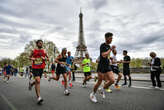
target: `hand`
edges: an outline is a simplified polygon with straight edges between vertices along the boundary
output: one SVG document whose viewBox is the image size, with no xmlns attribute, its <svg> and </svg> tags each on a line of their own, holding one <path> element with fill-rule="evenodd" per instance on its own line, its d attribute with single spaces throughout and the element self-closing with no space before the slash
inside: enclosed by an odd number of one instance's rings
<svg viewBox="0 0 164 110">
<path fill-rule="evenodd" d="M 117 47 L 115 45 L 112 45 L 111 49 L 113 50 Z"/>
<path fill-rule="evenodd" d="M 36 60 L 34 59 L 36 58 L 31 58 L 32 61 Z"/>
<path fill-rule="evenodd" d="M 41 56 L 42 59 L 45 60 L 45 57 Z"/>
</svg>

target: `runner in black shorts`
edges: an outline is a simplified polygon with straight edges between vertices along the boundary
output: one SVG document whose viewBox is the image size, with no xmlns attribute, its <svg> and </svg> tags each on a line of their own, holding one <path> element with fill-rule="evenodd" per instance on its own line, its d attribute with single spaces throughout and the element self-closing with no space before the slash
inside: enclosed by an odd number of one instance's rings
<svg viewBox="0 0 164 110">
<path fill-rule="evenodd" d="M 96 102 L 97 102 L 96 96 L 95 95 L 98 88 L 101 84 L 104 76 L 104 79 L 108 79 L 107 80 L 103 88 L 102 90 L 101 88 L 101 93 L 104 99 L 105 97 L 105 89 L 106 89 L 115 82 L 114 73 L 113 75 L 112 69 L 110 65 L 110 61 L 109 61 L 108 57 L 111 52 L 115 47 L 115 46 L 110 47 L 110 45 L 108 45 L 112 42 L 113 34 L 109 32 L 105 34 L 105 40 L 106 42 L 102 44 L 101 43 L 100 50 L 100 60 L 98 64 L 98 70 L 97 68 L 98 74 L 98 81 L 94 87 L 93 91 L 90 95 L 90 97 L 91 101 Z"/>
<path fill-rule="evenodd" d="M 37 98 L 38 104 L 42 104 L 43 100 L 40 95 L 40 80 L 42 76 L 43 72 L 43 68 L 44 69 L 46 64 L 45 63 L 46 57 L 48 61 L 48 57 L 46 53 L 42 48 L 43 44 L 43 41 L 41 40 L 37 40 L 36 45 L 37 45 L 37 49 L 34 49 L 31 55 L 30 54 L 30 58 L 32 61 L 32 73 L 35 79 L 35 81 L 31 83 L 30 81 L 29 84 L 29 90 L 31 90 L 33 85 L 35 85 L 35 87 Z"/>
<path fill-rule="evenodd" d="M 120 89 L 120 86 L 118 84 L 121 79 L 122 75 L 122 74 L 119 69 L 118 64 L 122 62 L 117 61 L 117 56 L 116 58 L 117 52 L 115 48 L 112 52 L 113 54 L 113 56 L 111 58 L 111 62 L 112 62 L 111 66 L 114 73 L 118 75 L 118 76 L 117 80 L 115 84 L 115 88 Z"/>
<path fill-rule="evenodd" d="M 127 50 L 125 50 L 123 51 L 124 59 L 125 60 L 121 61 L 123 64 L 123 68 L 124 82 L 125 80 L 124 84 L 121 85 L 123 86 L 127 85 L 127 77 L 126 76 L 130 77 L 129 78 L 129 83 L 128 87 L 131 87 L 131 79 L 130 70 L 129 66 L 131 58 L 130 60 L 130 56 L 127 55 L 128 51 L 127 53 Z"/>
<path fill-rule="evenodd" d="M 86 87 L 87 83 L 86 82 L 88 81 L 92 78 L 91 73 L 91 61 L 89 57 L 89 55 L 87 52 L 85 55 L 85 59 L 83 59 L 82 63 L 84 75 L 85 77 L 83 81 L 82 87 Z"/>
<path fill-rule="evenodd" d="M 56 73 L 56 77 L 49 77 L 48 81 L 49 81 L 50 83 L 51 79 L 58 81 L 60 77 L 61 73 L 63 75 L 64 81 L 64 89 L 65 87 L 64 93 L 65 95 L 69 95 L 70 93 L 68 89 L 67 88 L 67 74 L 66 67 L 66 63 L 67 55 L 66 57 L 67 49 L 65 48 L 63 48 L 61 53 L 55 60 L 55 61 L 57 64 Z"/>
</svg>

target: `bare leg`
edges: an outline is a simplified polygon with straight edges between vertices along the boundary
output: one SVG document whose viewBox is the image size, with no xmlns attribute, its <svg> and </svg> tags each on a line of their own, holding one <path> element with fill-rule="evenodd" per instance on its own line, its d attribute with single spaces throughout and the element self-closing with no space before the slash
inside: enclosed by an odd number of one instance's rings
<svg viewBox="0 0 164 110">
<path fill-rule="evenodd" d="M 93 90 L 95 94 L 97 91 L 97 90 L 101 84 L 103 79 L 103 74 L 99 73 L 98 74 L 98 80 L 94 87 L 94 89 Z"/>
<path fill-rule="evenodd" d="M 114 75 L 112 71 L 108 72 L 107 72 L 105 76 L 109 79 L 105 84 L 104 87 L 104 89 L 106 89 L 113 84 L 114 84 L 115 80 Z"/>
</svg>

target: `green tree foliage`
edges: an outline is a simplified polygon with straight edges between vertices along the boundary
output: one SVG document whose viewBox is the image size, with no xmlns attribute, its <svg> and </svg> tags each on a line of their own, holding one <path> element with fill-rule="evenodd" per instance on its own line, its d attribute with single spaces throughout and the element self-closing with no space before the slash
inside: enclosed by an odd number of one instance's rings
<svg viewBox="0 0 164 110">
<path fill-rule="evenodd" d="M 26 45 L 24 49 L 24 52 L 23 52 L 13 60 L 9 59 L 5 58 L 7 59 L 2 59 L 0 62 L 0 66 L 3 66 L 5 62 L 12 64 L 14 67 L 20 68 L 22 67 L 31 65 L 31 60 L 30 62 L 29 57 L 33 49 L 36 48 L 36 40 L 32 40 L 34 41 L 31 41 L 27 44 Z M 48 66 L 49 66 L 51 62 L 53 62 L 55 57 L 59 54 L 59 52 L 56 46 L 53 42 L 44 40 L 43 43 L 43 50 L 44 48 L 49 58 L 50 62 L 47 62 Z M 54 51 L 54 47 L 55 49 L 55 54 Z"/>
</svg>

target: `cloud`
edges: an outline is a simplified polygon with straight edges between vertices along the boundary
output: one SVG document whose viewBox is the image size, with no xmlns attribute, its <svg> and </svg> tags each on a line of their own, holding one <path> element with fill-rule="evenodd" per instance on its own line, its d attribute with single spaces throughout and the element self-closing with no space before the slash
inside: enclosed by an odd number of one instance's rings
<svg viewBox="0 0 164 110">
<path fill-rule="evenodd" d="M 0 52 L 1 50 L 0 57 L 5 57 L 3 56 L 14 58 L 20 54 L 23 51 L 25 44 L 32 40 L 41 38 L 48 40 L 53 41 L 60 50 L 63 47 L 68 47 L 70 51 L 71 49 L 73 56 L 76 49 L 78 39 L 79 23 L 79 16 L 80 6 L 82 9 L 83 15 L 84 31 L 84 35 L 86 44 L 91 57 L 96 58 L 99 54 L 99 48 L 100 44 L 104 42 L 104 34 L 109 31 L 113 33 L 114 35 L 112 44 L 116 45 L 118 50 L 119 56 L 122 56 L 122 50 L 127 49 L 132 57 L 147 57 L 147 53 L 152 50 L 159 52 L 159 56 L 163 56 L 161 55 L 164 54 L 164 43 L 163 45 L 164 37 L 163 39 L 164 33 L 163 31 L 164 27 L 164 13 L 162 13 L 164 10 L 164 4 L 163 0 L 148 1 L 140 0 L 87 0 L 70 0 L 72 1 L 64 0 L 59 1 L 55 0 L 20 0 L 22 1 L 16 0 L 9 1 L 5 0 L 1 0 L 0 7 Z"/>
</svg>

